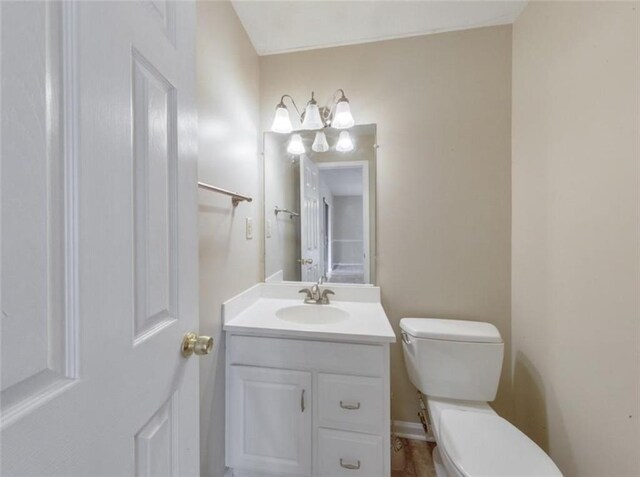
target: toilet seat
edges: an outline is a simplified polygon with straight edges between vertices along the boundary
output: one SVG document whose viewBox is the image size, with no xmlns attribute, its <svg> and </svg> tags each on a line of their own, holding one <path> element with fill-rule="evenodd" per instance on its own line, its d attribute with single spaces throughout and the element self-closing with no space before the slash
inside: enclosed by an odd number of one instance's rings
<svg viewBox="0 0 640 477">
<path fill-rule="evenodd" d="M 444 410 L 441 415 L 439 425 L 440 449 L 446 462 L 453 465 L 457 474 L 462 477 L 514 477 L 518 476 L 541 477 L 562 477 L 561 472 L 549 457 L 530 439 L 507 421 L 496 414 L 483 412 L 473 412 L 458 410 Z"/>
</svg>

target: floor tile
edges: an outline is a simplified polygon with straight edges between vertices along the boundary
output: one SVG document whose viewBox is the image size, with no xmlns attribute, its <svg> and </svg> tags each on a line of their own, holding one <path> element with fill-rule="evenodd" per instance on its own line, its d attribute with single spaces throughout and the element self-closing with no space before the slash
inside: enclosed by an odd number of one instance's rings
<svg viewBox="0 0 640 477">
<path fill-rule="evenodd" d="M 435 468 L 432 459 L 432 451 L 435 444 L 422 441 L 412 440 L 400 438 L 398 443 L 392 451 L 392 468 L 391 477 L 436 477 Z"/>
</svg>

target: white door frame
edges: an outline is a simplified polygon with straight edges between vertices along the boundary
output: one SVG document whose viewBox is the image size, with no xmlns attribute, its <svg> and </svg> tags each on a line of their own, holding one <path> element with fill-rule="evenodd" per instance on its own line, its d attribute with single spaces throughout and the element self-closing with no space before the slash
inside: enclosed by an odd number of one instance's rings
<svg viewBox="0 0 640 477">
<path fill-rule="evenodd" d="M 360 167 L 362 170 L 363 192 L 362 196 L 363 204 L 363 247 L 365 256 L 363 261 L 364 269 L 364 284 L 371 283 L 370 263 L 371 265 L 370 245 L 371 241 L 370 218 L 370 202 L 369 179 L 369 161 L 365 160 L 358 161 L 349 161 L 321 162 L 317 163 L 318 169 L 334 169 Z"/>
</svg>

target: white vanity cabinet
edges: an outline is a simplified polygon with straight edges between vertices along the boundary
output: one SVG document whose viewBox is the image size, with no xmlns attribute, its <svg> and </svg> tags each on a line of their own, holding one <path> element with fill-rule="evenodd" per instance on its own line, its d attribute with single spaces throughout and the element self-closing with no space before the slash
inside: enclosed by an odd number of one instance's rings
<svg viewBox="0 0 640 477">
<path fill-rule="evenodd" d="M 275 476 L 326 477 L 388 477 L 390 473 L 389 343 L 354 343 L 259 336 L 228 333 L 226 345 L 227 398 L 226 421 L 227 437 L 226 462 L 234 477 Z"/>
<path fill-rule="evenodd" d="M 311 373 L 305 372 L 238 365 L 233 365 L 229 370 L 229 423 L 229 462 L 244 467 L 259 470 L 268 469 L 277 475 L 311 475 L 311 445 L 312 415 L 308 403 L 311 386 Z"/>
</svg>

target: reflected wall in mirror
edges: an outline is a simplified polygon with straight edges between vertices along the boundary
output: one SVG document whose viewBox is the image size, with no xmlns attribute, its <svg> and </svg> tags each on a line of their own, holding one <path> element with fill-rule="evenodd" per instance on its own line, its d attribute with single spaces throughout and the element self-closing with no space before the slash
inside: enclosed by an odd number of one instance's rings
<svg viewBox="0 0 640 477">
<path fill-rule="evenodd" d="M 348 152 L 336 151 L 341 131 L 331 128 L 323 129 L 330 150 L 316 153 L 312 148 L 317 131 L 298 131 L 291 134 L 265 133 L 264 141 L 265 215 L 265 281 L 316 281 L 321 278 L 330 283 L 375 283 L 376 153 L 376 125 L 359 125 L 348 130 L 354 147 Z M 295 134 L 300 135 L 305 152 L 291 155 L 290 141 Z"/>
</svg>

